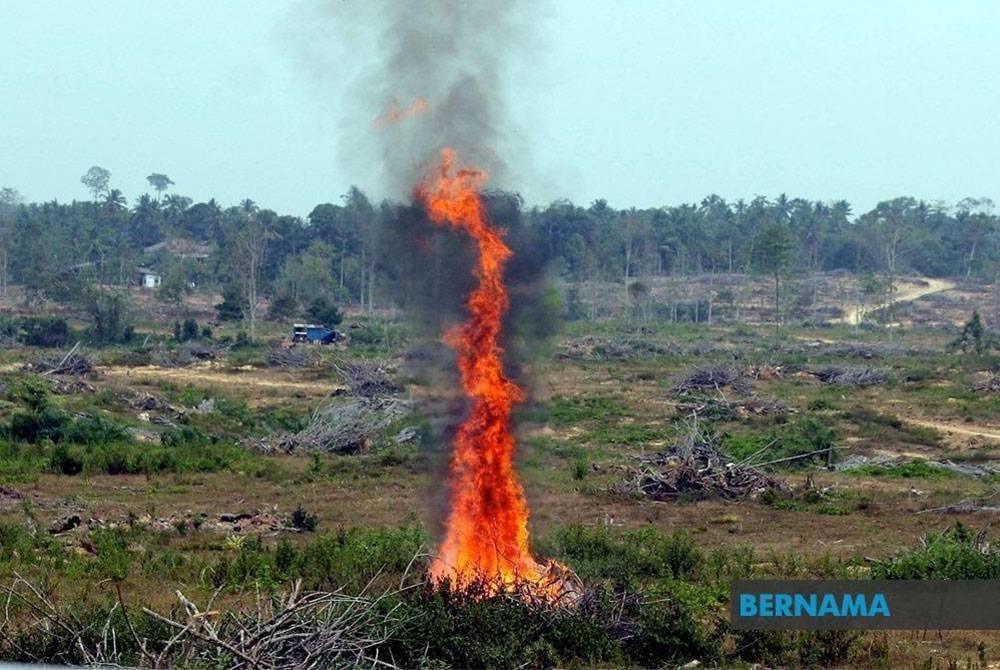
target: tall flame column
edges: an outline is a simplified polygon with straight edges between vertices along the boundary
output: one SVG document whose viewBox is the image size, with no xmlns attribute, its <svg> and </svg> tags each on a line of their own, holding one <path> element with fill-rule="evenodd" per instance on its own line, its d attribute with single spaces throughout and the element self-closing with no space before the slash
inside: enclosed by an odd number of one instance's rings
<svg viewBox="0 0 1000 670">
<path fill-rule="evenodd" d="M 479 283 L 467 299 L 468 320 L 447 333 L 444 340 L 457 351 L 462 387 L 471 401 L 469 415 L 456 431 L 451 469 L 451 509 L 447 519 L 445 536 L 429 572 L 437 584 L 447 580 L 459 586 L 481 578 L 495 591 L 522 582 L 538 582 L 546 571 L 529 553 L 528 510 L 524 492 L 514 469 L 515 444 L 509 420 L 513 404 L 524 399 L 523 391 L 503 374 L 502 351 L 499 341 L 502 319 L 510 304 L 503 280 L 504 266 L 512 254 L 499 231 L 490 226 L 479 191 L 487 177 L 481 170 L 457 169 L 454 150 L 444 149 L 439 167 L 419 184 L 415 192 L 433 222 L 452 227 L 470 235 L 478 246 L 478 260 L 473 272 Z"/>
</svg>

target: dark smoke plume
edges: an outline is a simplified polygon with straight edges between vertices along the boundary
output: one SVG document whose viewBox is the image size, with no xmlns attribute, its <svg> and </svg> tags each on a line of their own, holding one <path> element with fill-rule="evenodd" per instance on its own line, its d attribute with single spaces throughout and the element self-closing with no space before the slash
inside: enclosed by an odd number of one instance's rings
<svg viewBox="0 0 1000 670">
<path fill-rule="evenodd" d="M 512 60 L 525 55 L 529 49 L 539 4 L 522 0 L 334 0 L 323 4 L 325 22 L 349 52 L 349 63 L 330 64 L 338 72 L 351 71 L 354 76 L 343 111 L 341 159 L 351 175 L 363 169 L 367 177 L 376 179 L 377 189 L 364 185 L 377 198 L 407 199 L 426 166 L 436 161 L 442 147 L 451 145 L 464 160 L 489 171 L 491 188 L 505 187 L 503 152 L 510 129 L 504 92 Z M 427 110 L 396 122 L 373 127 L 373 123 L 393 105 L 402 110 L 418 101 L 426 101 Z"/>
</svg>

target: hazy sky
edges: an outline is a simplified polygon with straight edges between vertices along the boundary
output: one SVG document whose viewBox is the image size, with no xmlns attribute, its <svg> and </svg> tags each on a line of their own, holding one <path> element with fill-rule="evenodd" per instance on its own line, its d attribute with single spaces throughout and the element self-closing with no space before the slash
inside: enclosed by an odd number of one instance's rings
<svg viewBox="0 0 1000 670">
<path fill-rule="evenodd" d="M 534 205 L 565 197 L 584 205 L 602 196 L 615 206 L 653 206 L 699 200 L 710 192 L 731 198 L 786 194 L 817 199 L 848 198 L 859 212 L 897 194 L 954 201 L 969 195 L 1000 197 L 1000 2 L 838 1 L 636 1 L 556 0 L 536 32 L 531 58 L 513 64 L 508 101 L 517 123 L 510 131 L 527 153 L 504 158 L 516 166 L 514 187 Z M 317 202 L 335 201 L 354 180 L 336 157 L 346 82 L 358 74 L 350 53 L 330 44 L 331 61 L 311 63 L 297 41 L 302 4 L 263 0 L 1 0 L 0 13 L 0 184 L 16 187 L 29 200 L 88 198 L 79 178 L 94 163 L 112 171 L 112 183 L 132 200 L 148 188 L 144 177 L 154 171 L 169 174 L 179 194 L 231 204 L 247 197 L 281 212 L 306 215 Z"/>
</svg>

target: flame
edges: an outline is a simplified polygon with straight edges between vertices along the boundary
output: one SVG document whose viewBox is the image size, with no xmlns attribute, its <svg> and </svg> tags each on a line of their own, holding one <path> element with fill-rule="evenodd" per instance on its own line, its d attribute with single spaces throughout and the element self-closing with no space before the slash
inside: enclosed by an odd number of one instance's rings
<svg viewBox="0 0 1000 670">
<path fill-rule="evenodd" d="M 406 108 L 400 109 L 397 100 L 391 100 L 385 113 L 375 119 L 372 124 L 372 129 L 377 130 L 387 125 L 399 123 L 404 120 L 426 112 L 430 109 L 429 103 L 425 99 L 417 98 Z"/>
<path fill-rule="evenodd" d="M 457 350 L 462 387 L 471 401 L 469 415 L 456 431 L 451 467 L 451 508 L 446 524 L 445 537 L 430 568 L 431 579 L 439 585 L 446 582 L 459 587 L 481 580 L 491 592 L 517 591 L 552 601 L 568 593 L 571 571 L 550 560 L 542 564 L 530 554 L 528 524 L 529 512 L 524 491 L 514 469 L 515 442 L 509 421 L 513 405 L 525 398 L 523 390 L 504 375 L 500 337 L 503 317 L 510 303 L 503 279 L 504 264 L 513 256 L 500 231 L 490 225 L 480 191 L 488 175 L 479 169 L 456 168 L 456 153 L 448 147 L 442 151 L 440 165 L 416 187 L 416 195 L 435 224 L 450 226 L 471 236 L 478 246 L 478 260 L 473 272 L 479 283 L 466 300 L 469 319 L 446 333 L 445 342 Z"/>
</svg>

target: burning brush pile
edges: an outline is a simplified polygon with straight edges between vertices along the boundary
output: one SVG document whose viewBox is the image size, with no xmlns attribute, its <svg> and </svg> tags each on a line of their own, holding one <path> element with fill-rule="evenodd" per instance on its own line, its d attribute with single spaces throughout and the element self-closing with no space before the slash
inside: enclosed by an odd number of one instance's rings
<svg viewBox="0 0 1000 670">
<path fill-rule="evenodd" d="M 663 452 L 638 457 L 643 464 L 622 481 L 609 489 L 614 493 L 640 496 L 659 501 L 672 501 L 680 498 L 697 499 L 720 498 L 730 500 L 755 498 L 767 490 L 789 492 L 790 488 L 784 480 L 743 464 L 730 462 L 720 450 L 715 439 L 703 434 L 695 428 L 687 437 Z"/>
<path fill-rule="evenodd" d="M 433 224 L 449 227 L 472 238 L 478 253 L 472 272 L 478 284 L 466 298 L 467 321 L 447 331 L 443 341 L 457 351 L 459 375 L 469 407 L 467 416 L 455 433 L 451 468 L 451 508 L 445 524 L 445 536 L 429 569 L 432 582 L 447 588 L 466 588 L 476 583 L 486 584 L 493 593 L 510 593 L 531 600 L 554 603 L 574 603 L 582 592 L 581 584 L 570 569 L 551 560 L 539 561 L 530 552 L 527 499 L 514 467 L 515 442 L 511 426 L 512 406 L 524 400 L 524 391 L 504 374 L 501 343 L 502 321 L 510 305 L 503 274 L 507 262 L 513 255 L 500 230 L 491 224 L 480 192 L 487 177 L 482 170 L 457 165 L 458 156 L 450 149 L 443 150 L 439 166 L 425 177 L 415 192 Z"/>
</svg>

